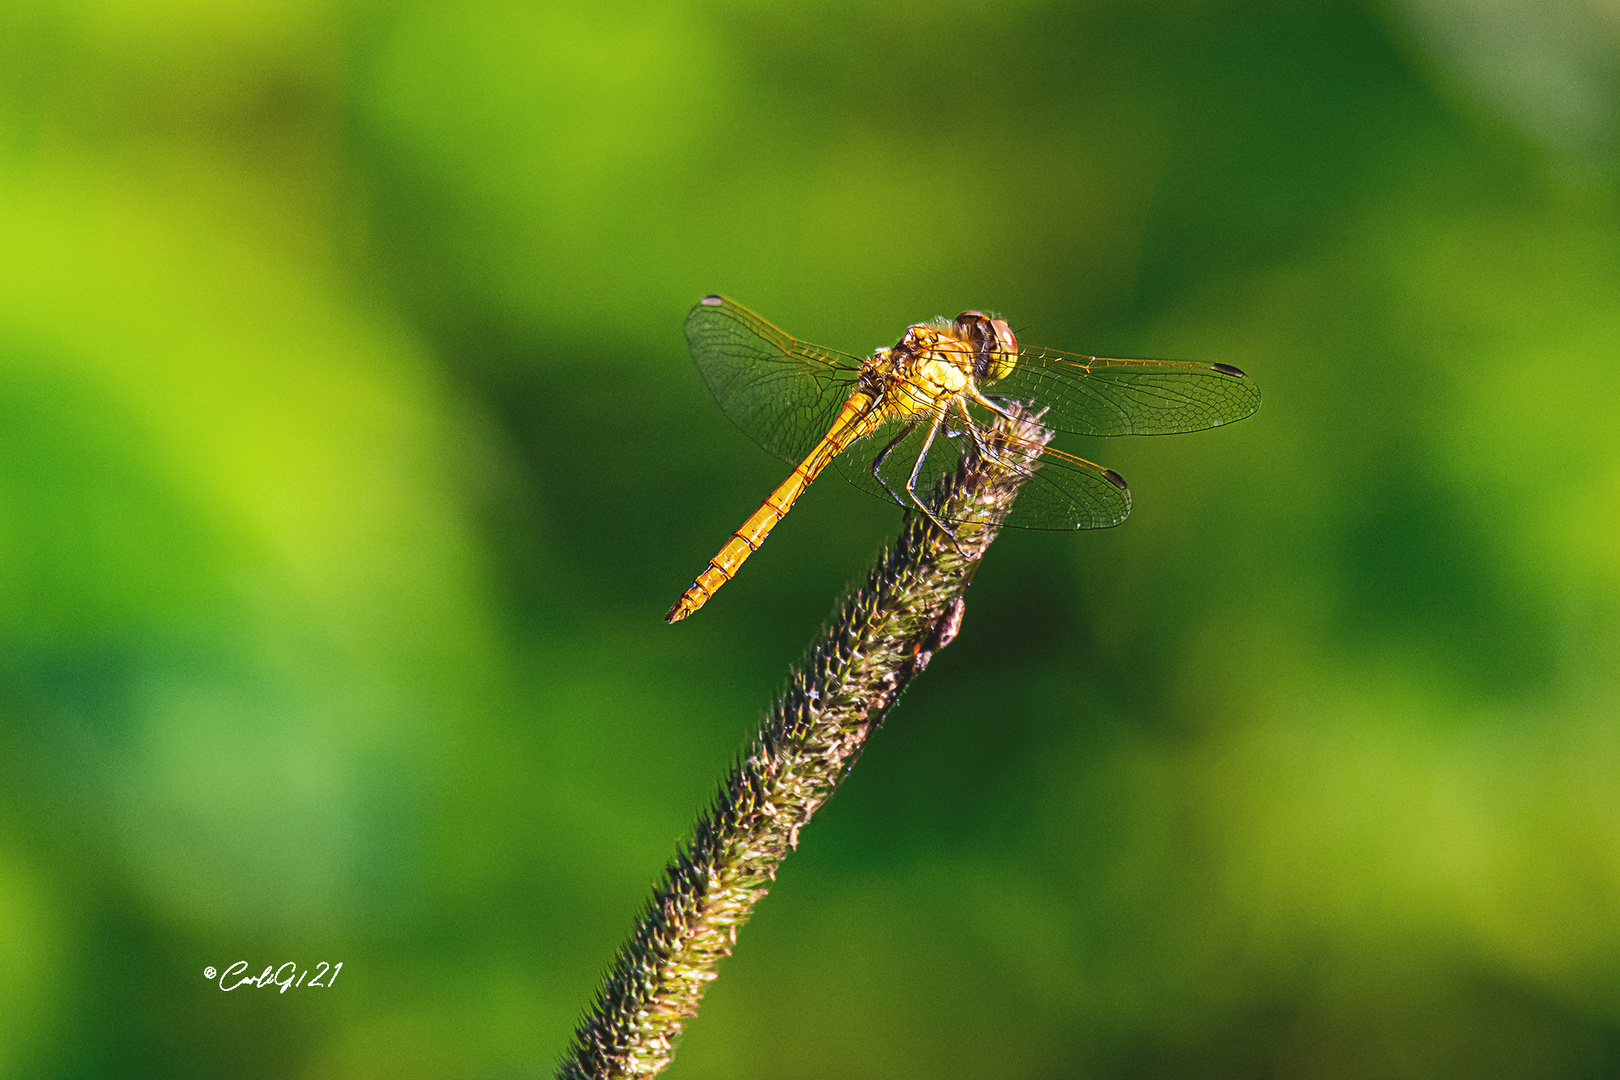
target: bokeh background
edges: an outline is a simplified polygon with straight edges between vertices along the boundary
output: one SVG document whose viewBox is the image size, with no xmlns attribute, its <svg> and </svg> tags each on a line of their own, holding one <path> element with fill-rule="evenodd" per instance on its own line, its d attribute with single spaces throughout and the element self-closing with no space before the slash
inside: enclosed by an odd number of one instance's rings
<svg viewBox="0 0 1620 1080">
<path fill-rule="evenodd" d="M 896 528 L 898 514 L 828 475 L 702 615 L 672 629 L 661 615 L 737 523 L 786 473 L 720 415 L 686 358 L 680 323 L 697 296 L 723 290 L 807 339 L 863 353 L 921 319 L 978 307 L 1007 313 L 1025 340 L 1082 351 L 1237 363 L 1266 393 L 1257 417 L 1197 436 L 1071 444 L 1131 479 L 1136 513 L 1112 532 L 1004 535 L 976 580 L 961 636 L 914 686 L 781 874 L 691 1026 L 669 1077 L 1620 1077 L 1620 7 L 1611 0 L 763 2 L 12 0 L 0 7 L 0 1077 L 547 1077 L 653 879 L 834 601 Z M 204 967 L 343 961 L 333 989 L 219 991 Z"/>
</svg>

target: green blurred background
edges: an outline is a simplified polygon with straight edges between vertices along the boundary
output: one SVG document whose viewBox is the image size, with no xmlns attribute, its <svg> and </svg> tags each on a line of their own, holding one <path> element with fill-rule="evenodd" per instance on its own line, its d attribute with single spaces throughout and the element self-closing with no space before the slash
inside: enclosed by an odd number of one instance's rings
<svg viewBox="0 0 1620 1080">
<path fill-rule="evenodd" d="M 992 3 L 384 3 L 10 0 L 0 7 L 0 1077 L 546 1077 L 657 873 L 839 593 L 895 531 L 899 515 L 828 474 L 726 592 L 677 628 L 661 615 L 733 528 L 786 473 L 720 416 L 687 360 L 680 323 L 697 296 L 723 290 L 807 339 L 863 353 L 918 320 L 977 307 L 1005 312 L 1025 340 L 1075 350 L 1238 363 L 1265 391 L 1262 412 L 1234 428 L 1174 438 L 1074 444 L 1131 479 L 1135 514 L 1108 533 L 1004 535 L 976 580 L 961 637 L 911 690 L 739 939 L 669 1077 L 1620 1077 L 1620 11 L 1611 0 Z M 344 961 L 334 989 L 219 991 L 204 967 Z"/>
</svg>

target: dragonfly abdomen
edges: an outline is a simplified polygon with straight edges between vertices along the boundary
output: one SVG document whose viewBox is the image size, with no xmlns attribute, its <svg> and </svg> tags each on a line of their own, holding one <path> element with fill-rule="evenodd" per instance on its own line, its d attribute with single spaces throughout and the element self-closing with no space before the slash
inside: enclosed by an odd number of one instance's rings
<svg viewBox="0 0 1620 1080">
<path fill-rule="evenodd" d="M 679 621 L 701 608 L 713 594 L 733 576 L 744 561 L 753 554 L 792 507 L 798 498 L 835 457 L 874 426 L 873 397 L 864 390 L 857 390 L 846 403 L 831 428 L 810 453 L 735 532 L 666 615 L 666 622 Z"/>
</svg>

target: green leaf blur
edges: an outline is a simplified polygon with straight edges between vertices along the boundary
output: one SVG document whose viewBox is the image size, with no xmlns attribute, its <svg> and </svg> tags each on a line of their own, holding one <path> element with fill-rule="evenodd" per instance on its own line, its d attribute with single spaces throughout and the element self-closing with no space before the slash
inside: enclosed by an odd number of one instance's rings
<svg viewBox="0 0 1620 1080">
<path fill-rule="evenodd" d="M 0 1077 L 546 1077 L 655 876 L 836 596 L 896 528 L 898 514 L 827 474 L 723 594 L 676 628 L 662 613 L 785 471 L 722 418 L 686 359 L 681 319 L 699 295 L 723 291 L 807 339 L 862 354 L 923 319 L 974 308 L 1004 313 L 1025 341 L 1073 350 L 1236 363 L 1260 382 L 1265 407 L 1242 425 L 1196 435 L 1072 443 L 1132 481 L 1134 515 L 1107 533 L 1004 535 L 973 586 L 961 635 L 917 683 L 782 873 L 689 1030 L 669 1077 L 1609 1077 L 1620 1071 L 1620 26 L 1601 0 L 1079 3 L 241 3 L 17 0 L 0 8 Z M 331 989 L 220 988 L 203 969 L 344 962 Z"/>
</svg>

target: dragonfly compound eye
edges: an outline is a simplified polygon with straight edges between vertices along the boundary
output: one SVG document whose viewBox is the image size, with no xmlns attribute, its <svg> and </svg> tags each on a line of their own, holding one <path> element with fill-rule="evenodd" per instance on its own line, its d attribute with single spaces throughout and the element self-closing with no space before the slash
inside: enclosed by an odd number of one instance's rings
<svg viewBox="0 0 1620 1080">
<path fill-rule="evenodd" d="M 995 357 L 984 377 L 989 381 L 994 381 L 1004 377 L 1012 371 L 1017 361 L 1019 346 L 1015 335 L 1006 321 L 1001 319 L 990 319 L 990 325 L 994 332 L 994 346 Z"/>
<path fill-rule="evenodd" d="M 978 311 L 966 311 L 959 315 L 953 323 L 953 329 L 972 344 L 974 356 L 975 377 L 986 382 L 994 382 L 1009 374 L 1016 363 L 1018 348 L 1016 338 L 1006 321 Z"/>
</svg>

